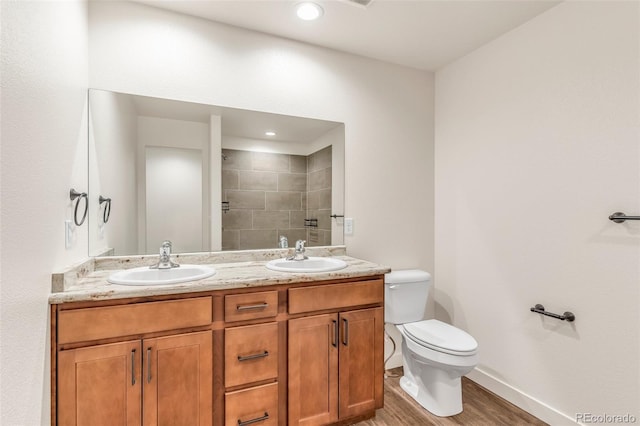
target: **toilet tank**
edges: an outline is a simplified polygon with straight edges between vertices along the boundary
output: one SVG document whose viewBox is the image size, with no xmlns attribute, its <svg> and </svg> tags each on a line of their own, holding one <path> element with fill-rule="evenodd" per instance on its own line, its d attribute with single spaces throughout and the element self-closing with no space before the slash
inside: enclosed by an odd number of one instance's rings
<svg viewBox="0 0 640 426">
<path fill-rule="evenodd" d="M 428 293 L 431 282 L 431 277 L 428 272 L 416 269 L 402 270 L 395 271 L 385 274 L 385 322 L 395 324 L 401 324 L 423 320 L 424 318 Z"/>
</svg>

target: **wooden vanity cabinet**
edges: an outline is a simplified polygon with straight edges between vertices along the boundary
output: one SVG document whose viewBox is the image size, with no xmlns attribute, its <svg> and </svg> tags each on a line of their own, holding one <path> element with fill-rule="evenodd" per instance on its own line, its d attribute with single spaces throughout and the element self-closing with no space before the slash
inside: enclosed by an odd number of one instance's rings
<svg viewBox="0 0 640 426">
<path fill-rule="evenodd" d="M 201 326 L 203 321 L 211 325 L 211 297 L 191 299 L 65 310 L 58 312 L 59 341 L 64 341 L 57 351 L 57 425 L 189 425 L 212 426 L 212 367 L 213 351 L 211 330 L 177 333 L 171 333 L 173 328 L 193 323 Z M 133 339 L 129 338 L 122 342 L 102 343 L 106 334 L 113 341 L 124 327 L 134 334 L 147 334 L 148 327 L 166 335 Z M 173 324 L 164 311 L 173 312 L 177 307 L 182 313 Z M 87 333 L 101 335 L 101 340 L 84 342 Z M 130 322 L 108 324 L 103 318 L 120 319 L 127 318 Z M 81 317 L 85 320 L 84 327 L 78 327 L 77 320 Z M 198 307 L 197 311 L 183 311 L 183 307 Z"/>
<path fill-rule="evenodd" d="M 338 312 L 307 316 L 288 320 L 288 424 L 309 426 L 329 424 L 372 413 L 383 405 L 383 377 L 384 373 L 383 348 L 383 310 L 381 306 L 364 309 L 349 310 L 350 306 L 383 304 L 383 280 L 355 283 L 289 289 L 289 310 L 295 312 L 308 309 L 318 310 L 338 310 Z"/>
<path fill-rule="evenodd" d="M 224 426 L 242 426 L 255 424 L 261 426 L 275 426 L 279 424 L 279 369 L 281 358 L 285 355 L 280 353 L 280 341 L 279 324 L 276 320 L 279 306 L 278 290 L 225 295 L 224 363 L 224 386 L 225 390 L 224 405 Z"/>
<path fill-rule="evenodd" d="M 384 286 L 382 276 L 372 278 L 290 284 L 203 292 L 196 295 L 183 294 L 94 302 L 77 302 L 52 306 L 52 419 L 54 425 L 130 425 L 266 426 L 351 424 L 374 415 L 383 402 L 383 322 Z"/>
</svg>

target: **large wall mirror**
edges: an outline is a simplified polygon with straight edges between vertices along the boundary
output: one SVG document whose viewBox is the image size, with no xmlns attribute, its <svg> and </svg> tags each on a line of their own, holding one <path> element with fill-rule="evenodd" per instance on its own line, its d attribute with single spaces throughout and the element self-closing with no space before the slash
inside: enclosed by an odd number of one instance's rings
<svg viewBox="0 0 640 426">
<path fill-rule="evenodd" d="M 284 235 L 292 245 L 295 240 L 305 239 L 308 246 L 343 245 L 342 216 L 344 209 L 344 124 L 321 120 L 90 89 L 89 96 L 89 256 L 156 254 L 163 240 L 171 240 L 176 253 L 276 248 Z"/>
</svg>

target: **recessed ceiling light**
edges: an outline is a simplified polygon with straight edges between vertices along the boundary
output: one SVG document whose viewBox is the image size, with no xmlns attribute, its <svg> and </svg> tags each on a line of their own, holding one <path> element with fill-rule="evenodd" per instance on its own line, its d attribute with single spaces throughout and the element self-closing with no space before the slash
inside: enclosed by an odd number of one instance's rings
<svg viewBox="0 0 640 426">
<path fill-rule="evenodd" d="M 275 136 L 276 134 L 275 132 L 271 131 L 266 131 L 265 134 L 267 136 Z"/>
<path fill-rule="evenodd" d="M 298 3 L 296 13 L 297 11 L 297 16 L 301 19 L 309 21 L 317 19 L 323 15 L 323 10 L 321 6 L 315 3 L 309 2 Z"/>
</svg>

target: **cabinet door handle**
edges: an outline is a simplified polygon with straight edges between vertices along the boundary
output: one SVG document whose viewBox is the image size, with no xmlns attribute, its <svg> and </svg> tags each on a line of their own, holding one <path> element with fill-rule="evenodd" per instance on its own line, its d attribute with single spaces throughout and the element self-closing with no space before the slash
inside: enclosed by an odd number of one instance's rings
<svg viewBox="0 0 640 426">
<path fill-rule="evenodd" d="M 147 383 L 150 383 L 152 379 L 152 375 L 151 356 L 151 347 L 147 348 Z"/>
<path fill-rule="evenodd" d="M 339 333 L 338 325 L 338 321 L 336 320 L 332 320 L 333 324 L 332 337 L 332 345 L 333 347 L 337 347 L 337 341 Z"/>
<path fill-rule="evenodd" d="M 259 353 L 245 356 L 242 356 L 238 355 L 237 358 L 240 362 L 254 359 L 267 357 L 269 354 L 269 352 L 265 350 L 263 353 Z"/>
<path fill-rule="evenodd" d="M 238 426 L 244 426 L 270 419 L 269 418 L 269 416 L 268 412 L 265 412 L 264 416 L 259 417 L 252 419 L 244 421 L 239 420 L 238 418 Z"/>
<path fill-rule="evenodd" d="M 348 321 L 346 318 L 342 318 L 344 327 L 343 334 L 343 338 L 342 342 L 344 346 L 348 346 L 348 341 L 349 335 L 348 337 L 349 330 L 349 326 Z"/>
<path fill-rule="evenodd" d="M 264 302 L 263 303 L 248 305 L 237 305 L 236 310 L 239 311 L 248 310 L 259 309 L 263 309 L 267 307 L 268 307 L 268 303 Z"/>
<path fill-rule="evenodd" d="M 135 355 L 136 351 L 134 348 L 131 352 L 131 384 L 133 387 L 136 383 L 135 376 Z"/>
</svg>

